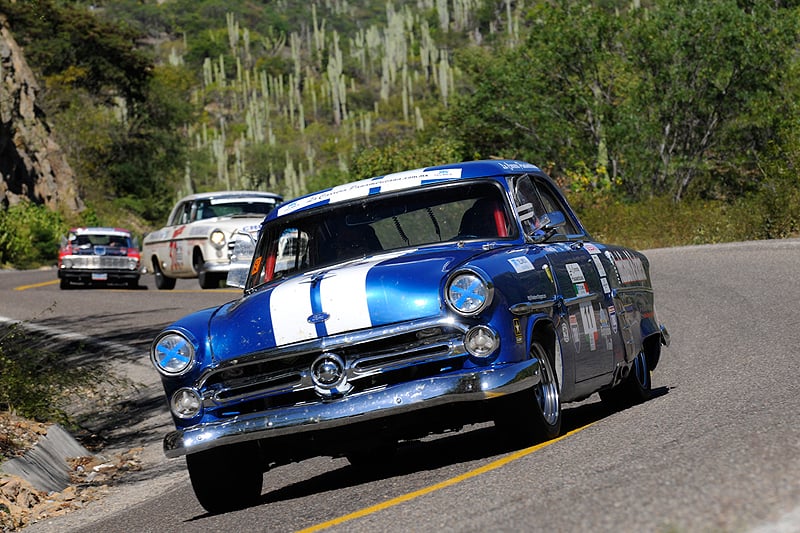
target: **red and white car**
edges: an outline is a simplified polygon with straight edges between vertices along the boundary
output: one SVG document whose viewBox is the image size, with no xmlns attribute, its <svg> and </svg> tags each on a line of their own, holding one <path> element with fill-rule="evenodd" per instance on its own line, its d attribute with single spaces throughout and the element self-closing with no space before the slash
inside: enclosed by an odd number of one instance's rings
<svg viewBox="0 0 800 533">
<path fill-rule="evenodd" d="M 124 284 L 131 288 L 137 288 L 140 276 L 140 253 L 137 241 L 127 229 L 106 227 L 81 227 L 70 229 L 67 236 L 62 238 L 58 259 L 58 275 L 61 289 L 70 289 L 74 283 L 87 285 L 106 284 Z"/>
<path fill-rule="evenodd" d="M 156 286 L 160 290 L 172 290 L 178 278 L 198 278 L 201 288 L 216 288 L 227 276 L 230 266 L 230 261 L 228 245 L 240 229 L 246 226 L 260 225 L 268 213 L 283 200 L 281 196 L 270 192 L 248 191 L 222 191 L 195 194 L 184 197 L 175 205 L 164 227 L 145 236 L 142 249 L 143 272 L 153 272 Z"/>
</svg>

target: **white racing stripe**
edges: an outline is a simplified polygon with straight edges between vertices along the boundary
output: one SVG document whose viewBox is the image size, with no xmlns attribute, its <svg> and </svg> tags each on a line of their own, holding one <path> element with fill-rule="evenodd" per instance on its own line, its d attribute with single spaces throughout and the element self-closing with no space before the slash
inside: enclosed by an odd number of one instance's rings
<svg viewBox="0 0 800 533">
<path fill-rule="evenodd" d="M 366 280 L 370 270 L 381 262 L 414 252 L 415 248 L 391 253 L 386 253 L 349 263 L 341 267 L 325 272 L 319 286 L 322 311 L 330 316 L 324 323 L 328 334 L 334 334 L 359 329 L 372 327 L 368 304 Z M 270 312 L 275 340 L 277 346 L 317 338 L 317 326 L 307 321 L 313 313 L 311 302 L 312 275 L 318 276 L 322 272 L 318 271 L 293 280 L 288 280 L 275 288 L 270 299 Z"/>
<path fill-rule="evenodd" d="M 333 334 L 356 329 L 366 328 L 372 325 L 370 318 L 367 299 L 366 278 L 369 272 L 375 263 L 363 263 L 337 271 L 330 277 L 326 277 L 321 284 L 321 298 L 323 310 L 331 316 L 326 323 L 328 333 Z"/>
<path fill-rule="evenodd" d="M 308 276 L 304 276 L 295 280 L 288 280 L 275 288 L 270 299 L 270 315 L 272 322 L 276 345 L 278 346 L 316 337 L 316 326 L 307 321 L 312 312 L 310 294 L 311 283 Z"/>
</svg>

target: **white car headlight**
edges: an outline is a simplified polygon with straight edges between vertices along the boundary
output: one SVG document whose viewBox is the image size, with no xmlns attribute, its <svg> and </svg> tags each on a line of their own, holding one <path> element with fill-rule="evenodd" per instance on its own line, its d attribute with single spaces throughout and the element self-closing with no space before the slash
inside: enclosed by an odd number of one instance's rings
<svg viewBox="0 0 800 533">
<path fill-rule="evenodd" d="M 210 234 L 209 239 L 213 246 L 220 249 L 226 245 L 226 239 L 225 235 L 223 231 L 218 229 L 214 229 Z"/>
<path fill-rule="evenodd" d="M 194 362 L 196 352 L 195 347 L 191 341 L 183 335 L 175 331 L 171 331 L 163 334 L 156 339 L 151 349 L 151 361 L 158 371 L 167 376 L 178 376 L 190 369 Z"/>
<path fill-rule="evenodd" d="M 445 293 L 446 301 L 451 308 L 458 313 L 467 316 L 477 315 L 491 303 L 493 292 L 493 286 L 481 275 L 475 271 L 469 270 L 464 270 L 453 275 L 447 284 Z"/>
</svg>

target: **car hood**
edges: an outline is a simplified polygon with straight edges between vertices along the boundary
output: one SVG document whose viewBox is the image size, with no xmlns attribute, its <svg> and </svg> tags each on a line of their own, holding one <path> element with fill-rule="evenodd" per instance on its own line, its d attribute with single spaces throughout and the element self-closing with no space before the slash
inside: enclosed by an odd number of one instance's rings
<svg viewBox="0 0 800 533">
<path fill-rule="evenodd" d="M 291 278 L 246 296 L 221 308 L 210 321 L 209 330 L 214 358 L 220 361 L 266 349 L 367 328 L 435 316 L 444 311 L 439 289 L 450 272 L 483 250 L 478 246 L 460 247 L 438 247 L 382 254 L 333 266 Z"/>
</svg>

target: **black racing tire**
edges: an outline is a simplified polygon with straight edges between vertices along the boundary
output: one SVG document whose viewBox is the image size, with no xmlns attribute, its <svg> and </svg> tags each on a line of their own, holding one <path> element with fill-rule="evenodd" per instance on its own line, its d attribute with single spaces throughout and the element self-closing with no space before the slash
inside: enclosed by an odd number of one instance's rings
<svg viewBox="0 0 800 533">
<path fill-rule="evenodd" d="M 206 511 L 212 514 L 218 514 L 250 507 L 258 503 L 260 498 L 263 480 L 263 472 L 257 444 L 253 443 L 231 445 L 191 454 L 186 456 L 187 466 L 192 486 L 197 500 Z"/>
<path fill-rule="evenodd" d="M 199 272 L 198 275 L 198 280 L 199 284 L 202 289 L 212 289 L 219 288 L 220 281 L 221 279 L 219 275 L 215 273 Z"/>
<path fill-rule="evenodd" d="M 199 248 L 195 248 L 193 255 L 193 268 L 198 277 L 199 284 L 202 289 L 211 289 L 218 288 L 221 278 L 217 273 L 211 273 L 203 271 L 204 260 L 202 252 Z"/>
<path fill-rule="evenodd" d="M 61 290 L 68 290 L 72 288 L 71 284 L 68 279 L 64 278 L 60 278 L 60 281 L 59 286 Z"/>
<path fill-rule="evenodd" d="M 652 396 L 652 391 L 651 372 L 645 352 L 643 350 L 635 357 L 628 374 L 623 381 L 613 388 L 604 390 L 599 393 L 602 402 L 616 409 L 624 408 L 639 404 L 649 400 Z"/>
<path fill-rule="evenodd" d="M 152 262 L 153 266 L 156 287 L 160 290 L 173 290 L 176 284 L 176 278 L 170 278 L 165 275 L 161 269 L 157 258 L 153 258 Z"/>
<path fill-rule="evenodd" d="M 511 401 L 501 403 L 501 408 L 494 419 L 496 425 L 514 444 L 529 445 L 552 439 L 560 435 L 562 422 L 562 411 L 560 389 L 557 375 L 554 370 L 555 356 L 547 350 L 540 340 L 535 340 L 531 343 L 530 356 L 540 361 L 540 382 L 532 388 L 512 396 Z"/>
</svg>

